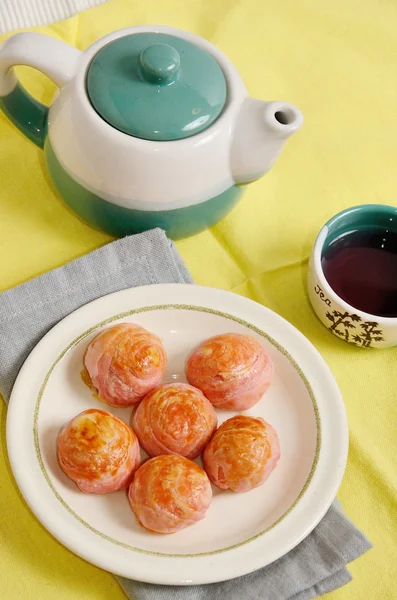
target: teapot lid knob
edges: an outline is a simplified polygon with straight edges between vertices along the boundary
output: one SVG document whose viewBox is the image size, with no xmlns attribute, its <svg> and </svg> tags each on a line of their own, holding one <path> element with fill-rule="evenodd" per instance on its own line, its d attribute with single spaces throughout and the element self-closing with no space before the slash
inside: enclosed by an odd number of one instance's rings
<svg viewBox="0 0 397 600">
<path fill-rule="evenodd" d="M 140 76 L 146 81 L 158 85 L 167 85 L 174 82 L 178 78 L 180 70 L 180 56 L 176 49 L 167 44 L 161 43 L 148 45 L 141 53 L 139 62 L 140 64 Z"/>
</svg>

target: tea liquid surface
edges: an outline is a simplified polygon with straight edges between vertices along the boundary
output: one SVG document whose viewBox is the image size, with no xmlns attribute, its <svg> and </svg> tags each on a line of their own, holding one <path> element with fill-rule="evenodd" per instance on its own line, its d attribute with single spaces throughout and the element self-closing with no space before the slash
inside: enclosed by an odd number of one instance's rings
<svg viewBox="0 0 397 600">
<path fill-rule="evenodd" d="M 354 307 L 370 314 L 388 317 L 397 317 L 397 233 L 382 229 L 368 229 L 349 232 L 334 241 L 323 254 L 322 261 L 323 272 L 330 286 L 341 298 Z"/>
</svg>

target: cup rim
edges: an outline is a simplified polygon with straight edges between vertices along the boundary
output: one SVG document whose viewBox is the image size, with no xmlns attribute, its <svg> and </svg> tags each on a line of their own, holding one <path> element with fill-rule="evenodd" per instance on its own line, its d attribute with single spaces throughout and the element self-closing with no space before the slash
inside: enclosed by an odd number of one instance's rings
<svg viewBox="0 0 397 600">
<path fill-rule="evenodd" d="M 350 207 L 339 212 L 332 216 L 321 228 L 315 240 L 313 248 L 313 257 L 314 269 L 323 289 L 329 296 L 333 297 L 337 300 L 341 307 L 352 313 L 360 315 L 369 321 L 375 321 L 387 325 L 393 324 L 397 323 L 397 317 L 386 317 L 366 312 L 355 307 L 344 300 L 335 292 L 328 282 L 324 274 L 321 262 L 321 255 L 325 240 L 328 234 L 329 228 L 332 225 L 338 220 L 351 213 L 365 209 L 370 209 L 381 208 L 382 210 L 389 209 L 397 215 L 397 207 L 383 204 L 363 204 Z"/>
</svg>

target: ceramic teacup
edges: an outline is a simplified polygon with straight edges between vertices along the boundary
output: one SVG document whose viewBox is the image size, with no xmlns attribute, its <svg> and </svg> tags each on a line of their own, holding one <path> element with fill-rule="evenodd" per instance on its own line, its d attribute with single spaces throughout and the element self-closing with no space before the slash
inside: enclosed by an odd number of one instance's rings
<svg viewBox="0 0 397 600">
<path fill-rule="evenodd" d="M 315 242 L 309 264 L 308 279 L 308 293 L 311 304 L 317 316 L 327 329 L 342 340 L 363 348 L 383 348 L 397 345 L 397 317 L 388 317 L 367 313 L 348 303 L 337 294 L 326 279 L 322 263 L 323 258 L 332 243 L 349 233 L 353 232 L 377 229 L 391 231 L 397 234 L 397 207 L 374 204 L 353 207 L 337 214 L 326 223 L 319 233 Z"/>
</svg>

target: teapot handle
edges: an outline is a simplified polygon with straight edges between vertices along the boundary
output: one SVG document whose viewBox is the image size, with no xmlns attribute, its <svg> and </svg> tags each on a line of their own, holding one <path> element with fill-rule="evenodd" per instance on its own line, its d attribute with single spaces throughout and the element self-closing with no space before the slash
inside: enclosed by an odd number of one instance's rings
<svg viewBox="0 0 397 600">
<path fill-rule="evenodd" d="M 12 122 L 32 141 L 39 146 L 43 147 L 46 134 L 48 107 L 35 100 L 24 88 L 19 82 L 12 67 L 16 65 L 24 65 L 33 67 L 44 73 L 60 88 L 74 77 L 82 53 L 68 44 L 41 34 L 30 32 L 14 34 L 0 45 L 0 107 Z"/>
</svg>

